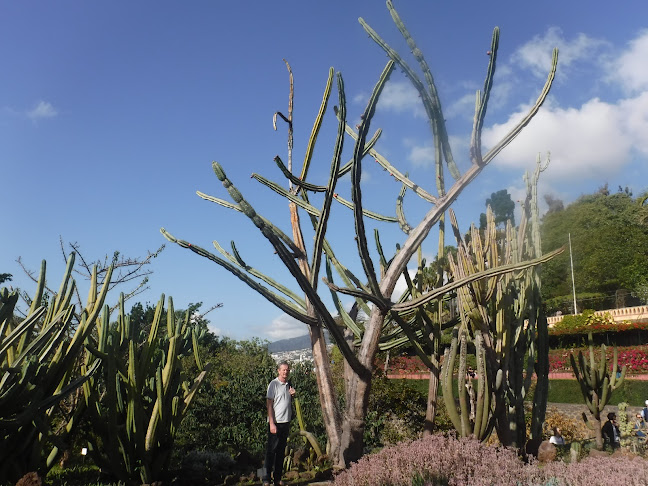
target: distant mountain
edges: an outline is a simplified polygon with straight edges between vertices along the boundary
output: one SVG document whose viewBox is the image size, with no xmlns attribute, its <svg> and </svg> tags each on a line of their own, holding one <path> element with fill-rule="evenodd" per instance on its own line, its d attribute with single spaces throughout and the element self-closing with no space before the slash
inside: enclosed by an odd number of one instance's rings
<svg viewBox="0 0 648 486">
<path fill-rule="evenodd" d="M 276 353 L 300 350 L 310 348 L 311 346 L 310 337 L 307 333 L 306 335 L 276 341 L 269 344 L 268 349 L 270 353 Z M 326 329 L 324 332 L 327 344 L 331 344 L 331 340 Z"/>
</svg>

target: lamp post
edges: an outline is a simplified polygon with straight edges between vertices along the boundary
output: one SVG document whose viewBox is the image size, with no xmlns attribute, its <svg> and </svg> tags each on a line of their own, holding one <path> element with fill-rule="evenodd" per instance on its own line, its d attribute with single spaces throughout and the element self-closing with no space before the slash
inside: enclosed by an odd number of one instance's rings
<svg viewBox="0 0 648 486">
<path fill-rule="evenodd" d="M 575 284 L 574 275 L 573 262 L 572 251 L 571 238 L 570 233 L 568 233 L 569 243 L 570 260 L 571 272 L 572 285 L 573 293 L 573 300 L 574 310 L 573 314 L 575 315 L 577 312 L 577 304 L 576 299 Z"/>
</svg>

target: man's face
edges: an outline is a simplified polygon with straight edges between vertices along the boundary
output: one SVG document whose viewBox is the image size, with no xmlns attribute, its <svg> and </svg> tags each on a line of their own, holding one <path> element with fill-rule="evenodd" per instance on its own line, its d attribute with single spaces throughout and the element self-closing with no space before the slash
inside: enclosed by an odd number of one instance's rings
<svg viewBox="0 0 648 486">
<path fill-rule="evenodd" d="M 285 365 L 281 365 L 278 369 L 278 377 L 281 382 L 286 382 L 288 378 L 290 373 L 290 369 L 289 366 Z"/>
</svg>

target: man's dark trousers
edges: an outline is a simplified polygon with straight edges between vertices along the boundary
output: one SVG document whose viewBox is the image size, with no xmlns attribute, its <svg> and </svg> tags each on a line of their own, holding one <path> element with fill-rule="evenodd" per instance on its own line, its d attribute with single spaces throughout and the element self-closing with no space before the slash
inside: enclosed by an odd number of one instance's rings
<svg viewBox="0 0 648 486">
<path fill-rule="evenodd" d="M 277 434 L 271 434 L 268 426 L 268 442 L 266 450 L 265 465 L 266 472 L 264 481 L 270 481 L 271 474 L 274 470 L 274 484 L 279 486 L 283 471 L 283 465 L 285 450 L 290 429 L 290 423 L 276 423 Z"/>
</svg>

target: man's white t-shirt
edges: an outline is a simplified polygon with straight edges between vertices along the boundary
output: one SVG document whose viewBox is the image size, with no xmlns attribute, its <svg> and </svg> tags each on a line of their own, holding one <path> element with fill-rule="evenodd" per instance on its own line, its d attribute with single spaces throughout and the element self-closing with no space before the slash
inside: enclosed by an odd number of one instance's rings
<svg viewBox="0 0 648 486">
<path fill-rule="evenodd" d="M 290 422 L 292 417 L 291 396 L 289 392 L 290 387 L 289 382 L 283 383 L 277 378 L 275 378 L 270 383 L 268 387 L 266 398 L 273 400 L 273 404 L 275 419 L 275 423 L 285 423 Z"/>
</svg>

